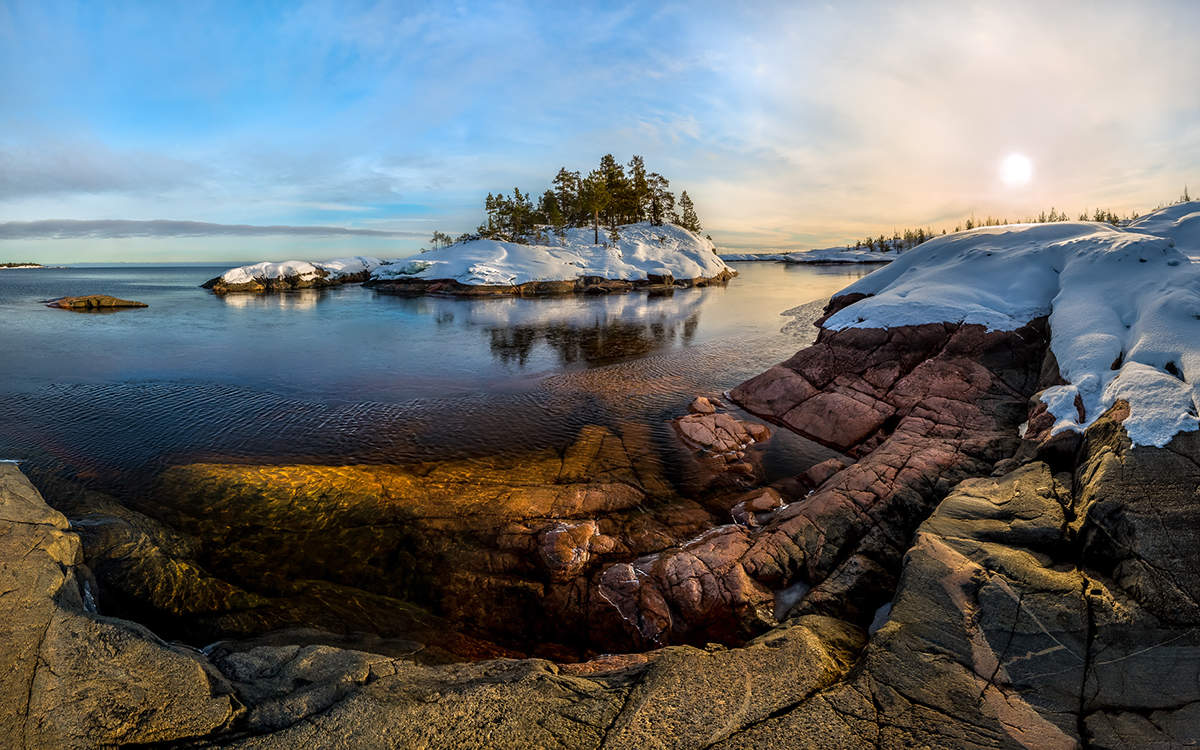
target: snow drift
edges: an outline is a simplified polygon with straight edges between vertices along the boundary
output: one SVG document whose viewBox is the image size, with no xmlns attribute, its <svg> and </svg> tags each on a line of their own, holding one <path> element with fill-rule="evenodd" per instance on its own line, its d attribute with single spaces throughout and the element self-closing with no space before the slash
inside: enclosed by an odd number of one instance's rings
<svg viewBox="0 0 1200 750">
<path fill-rule="evenodd" d="M 565 281 L 588 277 L 627 281 L 645 281 L 651 276 L 669 276 L 675 279 L 710 279 L 732 272 L 717 254 L 712 242 L 675 225 L 655 226 L 644 222 L 618 227 L 619 240 L 612 244 L 601 231 L 602 244 L 593 244 L 593 231 L 589 228 L 569 228 L 562 239 L 550 233 L 543 244 L 525 244 L 483 239 L 459 243 L 408 258 L 375 270 L 371 281 L 414 279 L 431 280 L 451 280 L 469 286 L 514 286 L 532 282 Z"/>
<path fill-rule="evenodd" d="M 935 238 L 899 256 L 895 262 L 855 282 L 840 293 L 868 295 L 827 318 L 825 328 L 884 328 L 942 322 L 980 324 L 991 330 L 1012 330 L 1048 314 L 1052 333 L 1051 347 L 1067 385 L 1051 387 L 1039 394 L 1057 421 L 1052 432 L 1083 429 L 1119 399 L 1130 403 L 1130 416 L 1123 423 L 1134 444 L 1164 447 L 1177 432 L 1199 430 L 1200 393 L 1195 385 L 1200 376 L 1200 264 L 1188 256 L 1200 252 L 1200 201 L 1159 210 L 1122 229 L 1086 221 L 987 227 Z"/>
</svg>

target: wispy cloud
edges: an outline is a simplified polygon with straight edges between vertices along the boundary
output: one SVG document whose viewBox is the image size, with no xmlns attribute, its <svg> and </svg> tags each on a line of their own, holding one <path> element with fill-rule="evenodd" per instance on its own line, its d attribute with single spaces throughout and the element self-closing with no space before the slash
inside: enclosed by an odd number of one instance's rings
<svg viewBox="0 0 1200 750">
<path fill-rule="evenodd" d="M 484 194 L 517 186 L 538 194 L 560 165 L 587 169 L 608 151 L 624 160 L 636 152 L 695 200 L 706 229 L 723 245 L 825 246 L 909 224 L 930 224 L 970 212 L 1020 215 L 1048 208 L 1146 209 L 1200 179 L 1200 46 L 1195 43 L 1200 4 L 1185 0 L 968 3 L 871 1 L 839 3 L 555 3 L 516 0 L 426 4 L 307 0 L 287 6 L 216 2 L 182 6 L 77 4 L 64 0 L 0 0 L 0 222 L 0 239 L 60 238 L 122 254 L 131 243 L 82 242 L 114 237 L 162 237 L 162 248 L 218 245 L 172 238 L 227 236 L 245 254 L 276 246 L 254 237 L 344 237 L 346 246 L 368 247 L 385 237 L 410 250 L 426 240 L 425 233 L 390 231 L 421 226 L 456 233 L 478 225 Z M 1035 161 L 1036 179 L 1025 189 L 1004 188 L 995 167 L 1008 151 L 1022 151 Z M 122 222 L 127 216 L 182 216 L 213 223 L 170 223 Z"/>
<path fill-rule="evenodd" d="M 319 237 L 416 237 L 417 233 L 412 232 L 327 226 L 308 226 L 225 224 L 191 221 L 169 220 L 59 220 L 54 220 L 0 222 L 0 240 L 53 239 L 181 238 L 188 237 L 258 237 L 281 236 Z"/>
</svg>

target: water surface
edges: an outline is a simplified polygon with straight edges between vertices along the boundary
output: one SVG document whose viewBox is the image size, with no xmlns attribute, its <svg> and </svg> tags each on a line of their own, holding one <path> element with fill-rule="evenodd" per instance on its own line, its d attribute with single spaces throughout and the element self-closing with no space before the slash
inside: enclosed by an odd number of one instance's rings
<svg viewBox="0 0 1200 750">
<path fill-rule="evenodd" d="M 570 443 L 583 425 L 632 420 L 649 423 L 658 441 L 671 441 L 668 424 L 698 392 L 718 393 L 785 358 L 812 339 L 810 329 L 784 334 L 782 310 L 824 299 L 870 269 L 741 262 L 738 277 L 727 286 L 682 290 L 666 295 L 631 294 L 533 299 L 465 299 L 388 296 L 357 286 L 265 296 L 215 296 L 198 287 L 224 267 L 126 266 L 0 271 L 0 458 L 26 459 L 32 468 L 62 468 L 110 490 L 152 477 L 166 465 L 201 460 L 233 461 L 396 462 L 483 454 Z M 59 296 L 100 293 L 147 302 L 150 308 L 88 315 L 47 308 L 42 301 Z M 787 454 L 808 449 L 782 438 L 775 471 L 795 470 Z"/>
</svg>

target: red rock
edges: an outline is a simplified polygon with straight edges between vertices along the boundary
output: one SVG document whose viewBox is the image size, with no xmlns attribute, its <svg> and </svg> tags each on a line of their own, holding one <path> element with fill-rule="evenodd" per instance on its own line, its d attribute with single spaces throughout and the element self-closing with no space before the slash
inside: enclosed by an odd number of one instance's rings
<svg viewBox="0 0 1200 750">
<path fill-rule="evenodd" d="M 697 396 L 689 406 L 689 411 L 694 414 L 711 414 L 715 412 L 716 408 L 709 399 L 703 396 Z"/>
<path fill-rule="evenodd" d="M 757 516 L 744 506 L 737 511 L 743 524 L 721 527 L 683 545 L 638 560 L 636 577 L 608 570 L 600 577 L 600 593 L 620 612 L 631 633 L 645 645 L 676 641 L 701 642 L 751 633 L 770 606 L 773 591 L 800 580 L 817 587 L 837 570 L 839 578 L 821 591 L 873 590 L 863 576 L 895 573 L 915 528 L 958 480 L 989 474 L 997 460 L 1013 455 L 1020 441 L 1016 429 L 1025 418 L 1027 400 L 1037 389 L 1048 338 L 1041 320 L 1015 332 L 988 332 L 980 326 L 937 324 L 882 330 L 821 331 L 816 344 L 732 390 L 732 398 L 753 413 L 835 447 L 858 460 L 850 467 L 837 460 L 814 467 L 798 484 L 818 487 L 817 491 L 776 511 L 757 529 Z M 721 426 L 694 415 L 678 421 L 680 431 L 719 445 Z M 858 601 L 858 611 L 845 614 L 853 618 L 870 609 Z M 857 564 L 838 568 L 853 556 Z"/>
</svg>

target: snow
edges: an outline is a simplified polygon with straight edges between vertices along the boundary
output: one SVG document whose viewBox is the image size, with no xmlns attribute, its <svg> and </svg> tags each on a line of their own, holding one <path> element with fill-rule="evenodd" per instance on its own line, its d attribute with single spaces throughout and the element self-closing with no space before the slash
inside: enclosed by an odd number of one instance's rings
<svg viewBox="0 0 1200 750">
<path fill-rule="evenodd" d="M 327 277 L 334 280 L 342 276 L 372 270 L 386 263 L 378 258 L 366 256 L 356 256 L 315 262 L 293 260 L 278 262 L 263 262 L 231 269 L 225 272 L 220 278 L 227 284 L 239 284 L 252 282 L 256 279 L 277 279 L 297 277 L 304 281 Z"/>
<path fill-rule="evenodd" d="M 866 264 L 871 263 L 889 263 L 900 255 L 894 250 L 878 251 L 840 247 L 831 247 L 811 250 L 779 253 L 722 253 L 721 258 L 726 261 L 771 261 L 808 264 L 839 263 Z"/>
<path fill-rule="evenodd" d="M 371 278 L 381 280 L 415 278 L 431 280 L 450 279 L 469 285 L 516 285 L 534 281 L 572 280 L 586 275 L 623 280 L 644 280 L 650 275 L 670 275 L 677 279 L 711 278 L 728 269 L 709 241 L 675 225 L 654 226 L 644 222 L 618 227 L 619 241 L 610 243 L 604 230 L 600 232 L 601 244 L 593 244 L 593 231 L 589 228 L 570 228 L 563 239 L 551 234 L 541 240 L 546 244 L 525 244 L 483 239 L 463 242 L 408 258 L 375 270 Z"/>
<path fill-rule="evenodd" d="M 895 262 L 857 281 L 841 292 L 872 295 L 832 315 L 824 324 L 829 329 L 889 327 L 937 322 L 976 323 L 993 330 L 1013 330 L 1040 316 L 1049 315 L 1052 349 L 1067 385 L 1048 388 L 1039 395 L 1057 421 L 1052 431 L 1082 430 L 1118 400 L 1128 401 L 1131 413 L 1123 425 L 1135 445 L 1165 446 L 1178 432 L 1199 430 L 1200 389 L 1200 264 L 1189 256 L 1200 253 L 1200 201 L 1161 209 L 1123 228 L 1088 222 L 1066 222 L 981 228 L 937 238 L 901 255 Z M 1076 397 L 1084 406 L 1082 419 L 1076 407 Z"/>
</svg>

